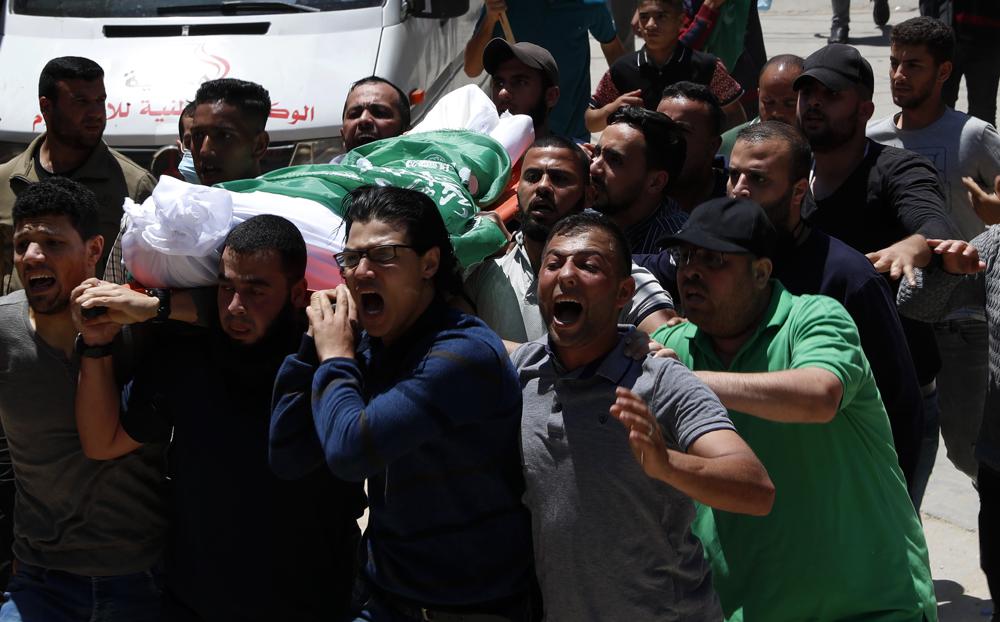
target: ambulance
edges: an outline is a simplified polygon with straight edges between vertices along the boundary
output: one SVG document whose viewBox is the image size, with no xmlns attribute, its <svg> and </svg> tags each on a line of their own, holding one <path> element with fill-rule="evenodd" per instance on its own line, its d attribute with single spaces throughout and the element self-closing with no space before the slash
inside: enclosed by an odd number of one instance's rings
<svg viewBox="0 0 1000 622">
<path fill-rule="evenodd" d="M 38 108 L 38 74 L 47 61 L 58 56 L 84 56 L 97 62 L 105 71 L 107 122 L 104 141 L 147 168 L 157 152 L 176 143 L 180 113 L 203 81 L 227 77 L 254 81 L 269 90 L 273 106 L 267 126 L 271 145 L 264 164 L 266 170 L 299 164 L 326 163 L 343 149 L 340 134 L 343 107 L 350 83 L 373 74 L 394 82 L 410 95 L 414 123 L 445 93 L 469 81 L 462 70 L 464 45 L 472 35 L 483 0 L 310 0 L 268 1 L 232 0 L 3 0 L 0 28 L 0 163 L 12 158 L 46 127 Z"/>
</svg>

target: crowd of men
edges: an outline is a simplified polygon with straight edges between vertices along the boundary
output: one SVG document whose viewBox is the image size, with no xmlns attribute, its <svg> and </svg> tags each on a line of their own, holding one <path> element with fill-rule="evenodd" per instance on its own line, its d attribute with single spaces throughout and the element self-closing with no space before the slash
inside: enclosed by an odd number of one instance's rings
<svg viewBox="0 0 1000 622">
<path fill-rule="evenodd" d="M 909 19 L 892 28 L 889 79 L 898 114 L 871 123 L 876 76 L 856 48 L 834 42 L 807 57 L 771 57 L 750 86 L 736 81 L 718 57 L 688 47 L 679 33 L 696 19 L 681 0 L 639 0 L 634 9 L 641 50 L 626 55 L 603 2 L 576 6 L 574 36 L 552 44 L 550 28 L 516 45 L 496 36 L 505 10 L 516 28 L 548 9 L 489 0 L 464 58 L 467 73 L 487 72 L 497 112 L 531 116 L 536 138 L 515 167 L 509 246 L 462 270 L 435 201 L 416 189 L 362 186 L 343 199 L 344 250 L 335 255 L 345 284 L 310 294 L 303 236 L 286 218 L 261 214 L 234 227 L 222 244 L 217 287 L 150 290 L 135 282 L 121 253 L 122 200 L 148 198 L 157 180 L 103 142 L 105 96 L 101 66 L 85 57 L 56 57 L 39 76 L 39 105 L 47 130 L 1 169 L 0 413 L 8 472 L 0 482 L 0 553 L 5 589 L 0 621 L 180 621 L 937 620 L 934 587 L 918 512 L 942 433 L 952 462 L 977 482 L 980 499 L 980 560 L 994 598 L 1000 596 L 1000 271 L 1000 219 L 1000 137 L 992 124 L 946 106 L 955 53 L 954 31 L 932 16 Z M 269 94 L 261 84 L 227 78 L 203 83 L 178 122 L 183 179 L 205 185 L 257 177 L 268 145 Z M 343 105 L 344 149 L 405 134 L 411 123 L 407 93 L 381 77 L 355 81 Z M 611 68 L 591 94 L 585 86 L 587 29 L 601 42 Z M 758 116 L 749 120 L 740 97 L 759 86 Z M 369 508 L 364 534 L 356 521 Z"/>
</svg>

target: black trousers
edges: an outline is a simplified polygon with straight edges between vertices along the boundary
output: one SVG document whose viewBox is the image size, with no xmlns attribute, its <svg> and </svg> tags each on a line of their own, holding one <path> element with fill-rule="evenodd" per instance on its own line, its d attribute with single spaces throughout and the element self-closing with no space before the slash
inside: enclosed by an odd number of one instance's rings
<svg viewBox="0 0 1000 622">
<path fill-rule="evenodd" d="M 1000 50 L 994 46 L 986 47 L 981 45 L 977 47 L 973 44 L 965 42 L 957 42 L 955 47 L 954 68 L 950 78 L 945 84 L 942 91 L 943 101 L 953 108 L 957 102 L 960 78 L 965 75 L 968 97 L 968 114 L 995 125 L 998 86 L 1000 86 L 1000 62 L 996 62 L 1000 54 Z"/>
<path fill-rule="evenodd" d="M 1000 612 L 1000 576 L 1000 472 L 994 470 L 980 461 L 978 476 L 978 487 L 980 499 L 979 528 L 980 550 L 980 561 L 981 567 L 987 578 L 988 585 L 995 609 Z"/>
</svg>

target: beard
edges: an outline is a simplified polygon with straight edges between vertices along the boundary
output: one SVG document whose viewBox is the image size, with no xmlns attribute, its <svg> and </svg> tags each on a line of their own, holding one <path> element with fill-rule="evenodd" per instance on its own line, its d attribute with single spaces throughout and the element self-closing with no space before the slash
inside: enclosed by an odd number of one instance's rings
<svg viewBox="0 0 1000 622">
<path fill-rule="evenodd" d="M 545 126 L 550 112 L 543 93 L 536 105 L 527 114 L 532 118 L 533 124 L 535 128 L 540 128 Z"/>
<path fill-rule="evenodd" d="M 907 92 L 897 95 L 894 91 L 892 95 L 894 103 L 903 109 L 914 109 L 920 107 L 932 95 L 933 86 L 930 86 L 920 91 L 913 89 Z"/>
<path fill-rule="evenodd" d="M 817 129 L 807 129 L 805 122 L 800 122 L 800 126 L 813 151 L 824 152 L 831 151 L 845 144 L 854 137 L 857 131 L 858 114 L 856 110 L 849 118 L 835 124 L 830 122 L 829 117 L 824 117 L 825 123 Z"/>
<path fill-rule="evenodd" d="M 564 214 L 551 223 L 540 222 L 527 215 L 525 208 L 519 202 L 520 229 L 523 233 L 525 237 L 537 242 L 545 242 L 556 222 L 566 216 L 578 213 L 583 211 L 585 207 L 585 197 L 581 197 L 581 199 Z"/>
<path fill-rule="evenodd" d="M 785 194 L 774 201 L 760 204 L 768 218 L 775 227 L 777 235 L 775 250 L 780 254 L 794 246 L 795 240 L 794 231 L 788 229 L 792 198 L 794 194 L 794 186 L 790 185 Z"/>
</svg>

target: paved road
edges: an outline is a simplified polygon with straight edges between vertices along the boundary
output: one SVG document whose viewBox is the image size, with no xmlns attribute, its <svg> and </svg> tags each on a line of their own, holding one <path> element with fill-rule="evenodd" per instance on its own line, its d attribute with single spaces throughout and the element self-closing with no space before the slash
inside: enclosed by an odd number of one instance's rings
<svg viewBox="0 0 1000 622">
<path fill-rule="evenodd" d="M 941 622 L 979 622 L 990 619 L 991 605 L 985 579 L 978 567 L 978 541 L 977 526 L 978 498 L 968 478 L 956 470 L 946 458 L 942 441 L 935 469 L 930 481 L 922 509 L 922 518 L 930 552 L 931 563 L 939 604 L 939 614 Z M 767 52 L 771 56 L 781 53 L 793 53 L 804 57 L 825 44 L 829 31 L 831 10 L 829 0 L 774 0 L 771 10 L 761 14 Z M 852 4 L 851 41 L 871 63 L 875 76 L 875 120 L 896 112 L 889 93 L 888 30 L 875 26 L 871 18 L 871 2 L 855 0 Z M 916 0 L 890 1 L 892 13 L 889 26 L 919 14 Z M 595 85 L 607 66 L 598 46 L 592 41 L 592 81 Z M 957 105 L 959 110 L 966 110 L 964 86 Z"/>
</svg>

